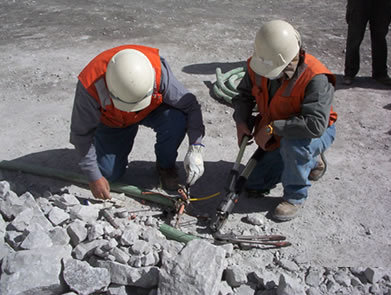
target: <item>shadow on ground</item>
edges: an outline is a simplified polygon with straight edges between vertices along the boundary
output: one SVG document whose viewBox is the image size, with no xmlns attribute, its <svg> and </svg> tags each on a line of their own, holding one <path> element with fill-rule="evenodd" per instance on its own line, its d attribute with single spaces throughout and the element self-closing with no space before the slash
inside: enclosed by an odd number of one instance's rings
<svg viewBox="0 0 391 295">
<path fill-rule="evenodd" d="M 337 79 L 336 86 L 336 90 L 350 89 L 353 88 L 373 89 L 386 90 L 390 90 L 391 88 L 390 86 L 387 86 L 378 82 L 371 77 L 367 76 L 361 76 L 355 77 L 352 84 L 350 85 L 345 85 L 342 83 L 343 79 L 343 75 L 339 74 L 336 74 L 336 81 Z"/>
<path fill-rule="evenodd" d="M 194 64 L 186 66 L 182 68 L 182 71 L 189 74 L 210 75 L 212 75 L 216 73 L 216 68 L 220 67 L 223 73 L 224 73 L 238 67 L 246 67 L 246 62 L 244 61 L 239 61 L 237 62 L 216 62 L 208 63 Z"/>
<path fill-rule="evenodd" d="M 37 173 L 8 170 L 9 169 L 1 169 L 1 178 L 8 181 L 13 185 L 12 189 L 19 195 L 27 191 L 37 196 L 42 195 L 47 191 L 54 193 L 60 192 L 69 185 L 75 185 L 84 188 L 88 188 L 86 184 L 81 183 L 70 180 L 58 179 L 58 175 L 39 176 L 43 170 L 50 168 L 55 172 L 59 172 L 74 173 L 82 176 L 82 174 L 78 166 L 78 155 L 76 151 L 72 149 L 56 149 L 27 155 L 7 162 L 17 164 L 27 164 L 33 167 Z M 210 215 L 214 214 L 217 207 L 226 194 L 226 187 L 229 173 L 232 167 L 233 163 L 225 161 L 210 162 L 206 161 L 204 174 L 195 185 L 191 187 L 191 194 L 192 198 L 200 198 L 209 196 L 218 193 L 220 194 L 208 200 L 192 202 L 188 210 L 193 214 L 201 215 L 206 213 Z M 159 186 L 155 162 L 147 161 L 134 161 L 130 163 L 125 175 L 118 182 L 135 186 L 143 190 L 152 190 Z M 275 207 L 281 199 L 276 196 L 271 195 L 263 198 L 255 198 L 249 199 L 244 192 L 235 207 L 233 212 L 240 213 L 250 213 L 255 212 L 268 211 Z M 183 162 L 177 162 L 180 178 L 184 184 L 185 176 L 185 172 L 183 168 Z"/>
</svg>

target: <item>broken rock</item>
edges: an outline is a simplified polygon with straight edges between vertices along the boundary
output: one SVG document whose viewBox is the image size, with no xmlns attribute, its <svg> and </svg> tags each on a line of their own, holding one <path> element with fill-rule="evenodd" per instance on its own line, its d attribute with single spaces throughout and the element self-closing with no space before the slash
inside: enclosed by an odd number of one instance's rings
<svg viewBox="0 0 391 295">
<path fill-rule="evenodd" d="M 226 264 L 225 257 L 225 250 L 221 247 L 215 246 L 201 239 L 194 239 L 188 243 L 176 257 L 171 257 L 163 258 L 162 266 L 160 272 L 158 292 L 160 294 L 182 295 L 183 294 L 214 295 L 217 294 L 219 290 L 222 274 Z"/>
<path fill-rule="evenodd" d="M 107 269 L 103 268 L 95 268 L 89 265 L 87 262 L 74 259 L 64 259 L 64 266 L 63 277 L 65 281 L 71 289 L 77 292 L 77 294 L 84 295 L 88 295 L 98 291 L 105 291 L 110 283 L 110 275 Z"/>
<path fill-rule="evenodd" d="M 29 250 L 24 250 L 12 253 L 4 257 L 1 269 L 2 273 L 0 281 L 0 294 L 4 295 L 27 294 L 60 294 L 65 291 L 65 287 L 61 281 L 60 276 L 62 267 L 61 262 L 61 258 L 70 258 L 71 252 L 71 247 L 53 246 L 54 247 Z"/>
</svg>

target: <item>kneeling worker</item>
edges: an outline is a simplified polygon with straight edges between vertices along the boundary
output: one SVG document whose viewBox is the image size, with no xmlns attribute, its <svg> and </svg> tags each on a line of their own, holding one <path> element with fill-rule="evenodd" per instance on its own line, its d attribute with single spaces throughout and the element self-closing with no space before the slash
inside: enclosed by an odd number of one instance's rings
<svg viewBox="0 0 391 295">
<path fill-rule="evenodd" d="M 259 147 L 266 152 L 249 177 L 246 186 L 249 195 L 254 194 L 259 196 L 273 188 L 276 184 L 281 182 L 284 190 L 283 200 L 274 210 L 273 217 L 280 221 L 286 221 L 295 218 L 307 197 L 311 181 L 317 180 L 325 173 L 326 165 L 323 153 L 333 143 L 335 136 L 335 122 L 338 116 L 332 109 L 335 81 L 335 76 L 317 59 L 303 50 L 299 33 L 287 22 L 280 20 L 274 20 L 264 24 L 256 34 L 254 55 L 248 59 L 248 68 L 244 77 L 238 86 L 239 95 L 232 99 L 235 111 L 233 116 L 236 123 L 238 140 L 240 144 L 244 135 L 252 136 Z M 259 112 L 254 134 L 250 131 L 249 122 L 256 104 Z"/>
<path fill-rule="evenodd" d="M 132 149 L 139 124 L 153 129 L 156 134 L 156 142 L 154 147 L 156 156 L 156 164 L 163 189 L 176 190 L 178 186 L 178 176 L 176 165 L 177 151 L 187 132 L 189 139 L 189 148 L 184 161 L 187 177 L 186 181 L 188 185 L 192 185 L 202 176 L 204 169 L 202 156 L 204 129 L 201 108 L 194 95 L 187 90 L 174 76 L 169 66 L 164 58 L 160 57 L 158 49 L 137 45 L 124 45 L 107 50 L 95 57 L 79 74 L 72 114 L 71 125 L 70 141 L 78 151 L 81 157 L 79 164 L 82 170 L 88 179 L 91 191 L 96 198 L 110 199 L 110 188 L 109 181 L 116 181 L 124 174 L 128 163 L 128 156 Z"/>
</svg>

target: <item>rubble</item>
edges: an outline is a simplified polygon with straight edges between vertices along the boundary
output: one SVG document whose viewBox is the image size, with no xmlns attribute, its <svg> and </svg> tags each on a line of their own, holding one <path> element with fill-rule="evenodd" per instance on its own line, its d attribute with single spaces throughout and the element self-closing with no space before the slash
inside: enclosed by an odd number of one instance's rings
<svg viewBox="0 0 391 295">
<path fill-rule="evenodd" d="M 215 245 L 208 239 L 194 239 L 186 243 L 167 239 L 159 230 L 159 224 L 163 221 L 149 215 L 133 217 L 122 207 L 112 211 L 121 213 L 112 215 L 117 229 L 104 217 L 103 210 L 108 209 L 101 204 L 82 204 L 77 197 L 69 193 L 35 196 L 27 192 L 19 196 L 11 190 L 10 184 L 6 181 L 0 181 L 0 262 L 1 266 L 0 279 L 0 295 L 27 294 L 116 294 L 120 295 L 133 294 L 194 294 L 217 295 L 239 294 L 243 295 L 324 294 L 388 294 L 391 287 L 391 268 L 362 267 L 358 268 L 329 268 L 309 265 L 285 256 L 282 250 L 263 256 L 263 250 L 257 249 L 243 251 L 231 244 Z M 254 232 L 259 233 L 259 227 Z"/>
</svg>

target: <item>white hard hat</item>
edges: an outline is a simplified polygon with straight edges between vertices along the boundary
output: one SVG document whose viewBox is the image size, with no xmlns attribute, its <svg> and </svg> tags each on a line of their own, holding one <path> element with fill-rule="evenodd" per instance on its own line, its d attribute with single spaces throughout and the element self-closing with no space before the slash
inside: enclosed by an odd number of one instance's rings
<svg viewBox="0 0 391 295">
<path fill-rule="evenodd" d="M 273 78 L 278 77 L 285 68 L 299 52 L 301 44 L 300 34 L 288 23 L 282 20 L 274 20 L 264 24 L 259 30 L 256 35 L 254 53 L 251 59 L 250 64 L 251 69 L 258 74 L 267 78 L 273 79 Z"/>
<path fill-rule="evenodd" d="M 108 64 L 105 77 L 108 89 L 114 105 L 118 109 L 127 112 L 133 112 L 141 110 L 150 105 L 155 82 L 155 72 L 149 59 L 140 51 L 132 49 L 124 49 L 115 54 L 110 60 Z"/>
</svg>

